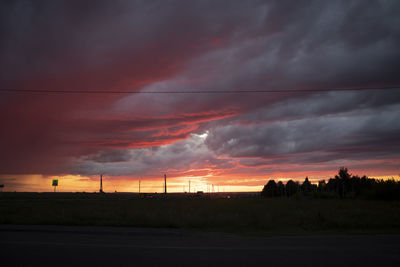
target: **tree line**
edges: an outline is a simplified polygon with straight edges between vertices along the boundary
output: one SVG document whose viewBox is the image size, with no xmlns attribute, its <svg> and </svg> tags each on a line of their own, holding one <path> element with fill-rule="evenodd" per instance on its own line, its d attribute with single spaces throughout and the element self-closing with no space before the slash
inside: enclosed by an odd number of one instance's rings
<svg viewBox="0 0 400 267">
<path fill-rule="evenodd" d="M 308 177 L 301 183 L 290 180 L 285 184 L 281 181 L 277 183 L 273 180 L 269 180 L 261 192 L 262 197 L 283 197 L 306 196 L 318 198 L 360 198 L 371 199 L 394 200 L 400 200 L 400 182 L 393 179 L 386 180 L 380 179 L 369 178 L 365 176 L 351 175 L 346 167 L 341 167 L 334 178 L 330 178 L 327 183 L 325 180 L 318 181 L 318 184 L 313 184 L 309 181 Z"/>
</svg>

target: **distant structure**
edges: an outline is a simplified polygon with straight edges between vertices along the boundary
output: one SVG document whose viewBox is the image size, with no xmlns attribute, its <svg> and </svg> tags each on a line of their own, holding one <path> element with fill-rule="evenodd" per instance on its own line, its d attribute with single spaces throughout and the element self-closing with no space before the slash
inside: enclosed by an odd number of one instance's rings
<svg viewBox="0 0 400 267">
<path fill-rule="evenodd" d="M 103 189 L 102 180 L 102 173 L 100 176 L 100 190 L 99 191 L 100 193 L 104 193 Z"/>
<path fill-rule="evenodd" d="M 164 191 L 165 197 L 167 194 L 167 187 L 166 174 L 164 174 Z"/>
<path fill-rule="evenodd" d="M 54 188 L 54 192 L 56 192 L 56 188 L 58 185 L 58 179 L 53 179 L 52 181 L 52 185 Z"/>
</svg>

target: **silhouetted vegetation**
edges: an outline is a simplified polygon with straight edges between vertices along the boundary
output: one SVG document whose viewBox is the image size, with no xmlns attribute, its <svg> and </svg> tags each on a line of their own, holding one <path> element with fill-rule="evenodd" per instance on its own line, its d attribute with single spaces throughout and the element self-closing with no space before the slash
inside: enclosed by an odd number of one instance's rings
<svg viewBox="0 0 400 267">
<path fill-rule="evenodd" d="M 290 197 L 294 195 L 298 192 L 299 187 L 299 183 L 297 182 L 292 181 L 294 180 L 289 180 L 286 184 L 285 188 L 286 190 L 286 196 Z"/>
<path fill-rule="evenodd" d="M 269 180 L 267 184 L 264 187 L 261 193 L 263 195 L 261 196 L 270 197 L 275 197 L 280 195 L 278 193 L 278 189 L 277 185 L 274 180 Z"/>
<path fill-rule="evenodd" d="M 277 185 L 274 180 L 269 180 L 262 190 L 261 195 L 264 197 L 291 197 L 300 195 L 318 198 L 358 198 L 382 200 L 400 200 L 400 182 L 393 179 L 389 180 L 375 179 L 364 176 L 360 178 L 359 176 L 350 174 L 347 168 L 342 167 L 334 178 L 330 178 L 327 183 L 323 180 L 319 181 L 318 184 L 311 184 L 307 176 L 302 184 L 290 180 L 284 185 L 280 180 Z"/>
</svg>

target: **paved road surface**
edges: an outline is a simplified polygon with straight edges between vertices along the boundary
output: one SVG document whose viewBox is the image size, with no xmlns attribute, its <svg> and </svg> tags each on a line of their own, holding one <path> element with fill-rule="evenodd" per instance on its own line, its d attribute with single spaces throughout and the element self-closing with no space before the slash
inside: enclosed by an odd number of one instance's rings
<svg viewBox="0 0 400 267">
<path fill-rule="evenodd" d="M 220 233 L 210 233 L 165 229 L 152 229 L 97 227 L 32 226 L 22 226 L 0 225 L 0 266 L 204 266 L 297 266 L 400 266 L 400 235 L 340 236 L 280 237 L 246 237 Z"/>
</svg>

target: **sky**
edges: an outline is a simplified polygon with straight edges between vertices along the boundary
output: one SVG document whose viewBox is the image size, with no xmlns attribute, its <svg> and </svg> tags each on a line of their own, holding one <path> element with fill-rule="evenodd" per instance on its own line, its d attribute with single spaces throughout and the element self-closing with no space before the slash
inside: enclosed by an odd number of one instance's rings
<svg viewBox="0 0 400 267">
<path fill-rule="evenodd" d="M 351 173 L 373 177 L 400 177 L 400 90 L 384 88 L 400 86 L 400 2 L 396 0 L 366 1 L 156 1 L 1 1 L 0 10 L 0 89 L 128 92 L 124 94 L 28 93 L 0 92 L 0 183 L 4 184 L 4 191 L 52 191 L 51 179 L 59 179 L 59 191 L 98 191 L 99 174 L 104 173 L 104 191 L 137 191 L 140 179 L 143 191 L 159 192 L 163 190 L 163 173 L 167 174 L 170 191 L 188 191 L 188 181 L 192 183 L 192 191 L 202 190 L 227 191 L 258 191 L 270 179 L 286 181 L 290 179 L 303 180 L 307 175 L 312 182 L 333 177 L 341 166 L 348 167 Z M 154 94 L 145 92 L 190 91 L 217 91 L 270 90 L 287 92 L 222 94 L 214 93 L 186 94 Z M 323 90 L 361 88 L 377 88 L 362 91 L 296 92 L 286 90 Z"/>
</svg>

